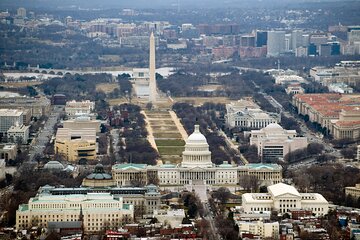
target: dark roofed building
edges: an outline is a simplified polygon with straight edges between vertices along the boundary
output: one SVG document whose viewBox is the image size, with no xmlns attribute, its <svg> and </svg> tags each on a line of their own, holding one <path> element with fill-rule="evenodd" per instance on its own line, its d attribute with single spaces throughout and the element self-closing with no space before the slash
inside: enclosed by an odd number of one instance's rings
<svg viewBox="0 0 360 240">
<path fill-rule="evenodd" d="M 112 187 L 116 186 L 116 182 L 115 182 L 110 174 L 106 173 L 102 164 L 97 164 L 95 167 L 94 172 L 87 176 L 83 181 L 82 186 L 87 187 L 94 187 L 92 188 L 101 187 Z"/>
</svg>

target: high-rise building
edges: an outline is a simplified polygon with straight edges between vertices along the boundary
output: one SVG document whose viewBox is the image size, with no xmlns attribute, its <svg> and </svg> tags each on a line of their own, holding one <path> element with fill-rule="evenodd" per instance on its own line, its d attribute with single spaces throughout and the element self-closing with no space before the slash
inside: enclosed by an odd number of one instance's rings
<svg viewBox="0 0 360 240">
<path fill-rule="evenodd" d="M 331 44 L 327 43 L 325 44 L 321 44 L 319 50 L 319 55 L 322 56 L 330 56 L 331 54 L 332 47 Z"/>
<path fill-rule="evenodd" d="M 243 47 L 254 47 L 255 45 L 255 36 L 251 35 L 243 35 L 245 36 L 241 36 L 240 42 L 240 46 Z"/>
<path fill-rule="evenodd" d="M 256 31 L 256 47 L 261 47 L 267 45 L 267 41 L 268 35 L 267 31 Z"/>
<path fill-rule="evenodd" d="M 267 47 L 267 56 L 270 57 L 276 57 L 285 52 L 285 31 L 270 31 L 268 32 Z"/>
<path fill-rule="evenodd" d="M 26 18 L 26 9 L 24 8 L 18 8 L 17 11 L 17 16 L 24 18 Z"/>
<path fill-rule="evenodd" d="M 308 56 L 316 56 L 317 54 L 317 47 L 316 45 L 312 43 L 312 45 L 311 43 L 308 47 Z"/>
<path fill-rule="evenodd" d="M 328 36 L 325 34 L 321 34 L 321 33 L 319 34 L 312 34 L 310 37 L 310 43 L 315 44 L 317 48 L 319 48 L 321 44 L 326 44 L 328 41 Z"/>
<path fill-rule="evenodd" d="M 348 29 L 348 40 L 350 44 L 354 44 L 355 42 L 359 42 L 360 40 L 360 26 L 349 26 Z"/>
</svg>

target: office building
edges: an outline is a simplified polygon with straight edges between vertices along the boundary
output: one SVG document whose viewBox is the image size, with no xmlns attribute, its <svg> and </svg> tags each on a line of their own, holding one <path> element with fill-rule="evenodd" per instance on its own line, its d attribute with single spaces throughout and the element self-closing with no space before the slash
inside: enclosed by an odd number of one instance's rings
<svg viewBox="0 0 360 240">
<path fill-rule="evenodd" d="M 260 130 L 251 130 L 250 145 L 256 145 L 258 149 L 258 154 L 264 162 L 275 161 L 284 158 L 287 154 L 300 149 L 305 149 L 307 146 L 307 137 L 298 137 L 295 130 L 287 130 L 283 129 L 280 125 L 275 123 L 272 123 L 263 128 Z"/>
<path fill-rule="evenodd" d="M 347 32 L 348 40 L 349 44 L 353 44 L 352 45 L 356 43 L 356 42 L 360 42 L 360 26 L 348 26 Z"/>
<path fill-rule="evenodd" d="M 255 43 L 256 41 L 255 39 L 256 37 L 252 35 L 243 35 L 242 37 L 241 35 L 240 42 L 240 46 L 243 47 L 255 47 Z"/>
<path fill-rule="evenodd" d="M 259 236 L 262 238 L 277 239 L 279 235 L 279 222 L 264 222 L 263 220 L 259 220 L 257 221 L 235 221 L 235 226 L 236 224 L 239 228 L 239 237 L 243 238 L 243 234 L 248 234 L 248 233 Z"/>
<path fill-rule="evenodd" d="M 35 98 L 27 97 L 9 97 L 5 98 L 0 98 L 0 109 L 28 109 L 31 111 L 31 115 L 32 117 L 36 117 L 38 119 L 43 116 L 46 116 L 50 114 L 51 107 L 51 103 L 50 100 L 44 97 Z"/>
<path fill-rule="evenodd" d="M 17 16 L 22 18 L 26 18 L 26 9 L 21 7 L 22 8 L 18 8 L 17 11 Z"/>
<path fill-rule="evenodd" d="M 22 111 L 15 109 L 0 109 L 0 135 L 4 136 L 5 135 L 6 135 L 8 130 L 13 126 L 18 125 L 23 123 L 23 111 Z"/>
<path fill-rule="evenodd" d="M 256 47 L 262 47 L 267 45 L 268 32 L 266 31 L 256 31 Z"/>
<path fill-rule="evenodd" d="M 270 57 L 277 57 L 281 55 L 281 54 L 285 52 L 285 31 L 270 31 L 268 32 L 267 41 L 267 56 Z"/>
<path fill-rule="evenodd" d="M 76 130 L 65 128 L 59 128 L 57 131 L 55 143 L 55 152 L 64 156 L 66 160 L 74 162 L 81 161 L 85 162 L 95 160 L 97 151 L 96 140 L 96 130 L 93 128 L 87 128 Z"/>
<path fill-rule="evenodd" d="M 355 187 L 345 187 L 345 195 L 347 196 L 349 195 L 355 199 L 356 202 L 360 196 L 360 184 L 356 184 Z"/>
<path fill-rule="evenodd" d="M 355 94 L 326 93 L 328 94 L 298 94 L 293 97 L 293 104 L 296 108 L 298 113 L 309 119 L 309 121 L 317 123 L 321 126 L 321 130 L 326 134 L 331 134 L 336 139 L 358 139 L 360 136 L 360 106 L 359 95 Z"/>
<path fill-rule="evenodd" d="M 100 120 L 92 120 L 90 117 L 86 116 L 79 116 L 81 117 L 76 117 L 76 118 L 64 121 L 63 122 L 63 127 L 66 128 L 73 130 L 79 130 L 81 129 L 92 128 L 96 130 L 96 134 L 100 132 L 100 126 L 101 124 Z"/>
<path fill-rule="evenodd" d="M 45 186 L 40 189 L 36 196 L 30 199 L 27 204 L 21 204 L 16 212 L 16 230 L 28 229 L 32 227 L 47 227 L 54 222 L 62 222 L 73 223 L 80 222 L 85 233 L 99 232 L 109 228 L 118 228 L 124 224 L 132 222 L 134 218 L 134 210 L 133 205 L 124 203 L 122 197 L 115 197 L 113 194 L 104 192 L 99 193 L 93 192 L 63 195 L 58 195 L 50 194 L 51 186 Z"/>
<path fill-rule="evenodd" d="M 9 130 L 7 131 L 7 135 L 9 142 L 13 142 L 17 143 L 19 142 L 25 144 L 28 142 L 29 138 L 29 130 L 30 126 L 20 125 L 14 125 L 16 126 L 11 126 Z"/>
</svg>

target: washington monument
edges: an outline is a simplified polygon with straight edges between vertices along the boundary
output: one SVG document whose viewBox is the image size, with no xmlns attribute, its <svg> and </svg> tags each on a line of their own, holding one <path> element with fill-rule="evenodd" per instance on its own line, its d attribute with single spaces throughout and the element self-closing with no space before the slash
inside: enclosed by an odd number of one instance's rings
<svg viewBox="0 0 360 240">
<path fill-rule="evenodd" d="M 157 96 L 157 92 L 155 66 L 155 41 L 153 31 L 150 36 L 150 43 L 149 70 L 149 102 L 155 104 Z"/>
</svg>

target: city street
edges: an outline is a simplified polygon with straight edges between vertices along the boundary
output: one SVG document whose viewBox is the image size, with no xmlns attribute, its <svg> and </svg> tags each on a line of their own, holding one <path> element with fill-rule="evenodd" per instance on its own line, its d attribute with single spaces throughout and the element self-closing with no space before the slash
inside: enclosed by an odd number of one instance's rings
<svg viewBox="0 0 360 240">
<path fill-rule="evenodd" d="M 221 237 L 218 232 L 215 223 L 215 214 L 209 208 L 209 203 L 203 203 L 204 213 L 204 219 L 205 219 L 209 222 L 210 226 L 210 229 L 212 238 L 208 239 L 211 240 L 217 240 L 221 239 Z"/>
<path fill-rule="evenodd" d="M 60 113 L 62 112 L 63 108 L 62 106 L 52 106 L 52 110 L 50 115 L 48 119 L 45 123 L 43 129 L 40 129 L 36 137 L 33 141 L 35 142 L 31 144 L 29 151 L 29 157 L 30 161 L 33 161 L 34 157 L 37 153 L 42 155 L 47 143 L 50 141 L 52 136 L 53 136 L 54 132 L 53 128 L 58 121 L 59 119 Z"/>
<path fill-rule="evenodd" d="M 266 98 L 270 104 L 277 109 L 279 109 L 284 116 L 288 118 L 294 118 L 297 122 L 299 125 L 303 135 L 307 138 L 309 143 L 319 143 L 324 145 L 324 148 L 325 152 L 336 157 L 336 158 L 340 158 L 342 157 L 340 153 L 340 152 L 333 148 L 331 144 L 326 142 L 322 139 L 320 135 L 313 132 L 308 128 L 303 120 L 300 120 L 298 116 L 296 114 L 295 116 L 289 112 L 285 110 L 281 104 L 271 96 L 263 92 L 263 90 L 257 85 L 253 82 L 254 86 L 260 89 L 260 94 L 264 95 L 265 100 Z M 308 164 L 310 164 L 317 161 L 314 161 L 306 160 Z"/>
<path fill-rule="evenodd" d="M 110 132 L 112 137 L 113 142 L 112 140 L 113 147 L 112 145 L 114 155 L 115 157 L 115 161 L 119 161 L 120 160 L 119 151 L 119 145 L 118 147 L 119 141 L 119 129 L 112 129 Z M 110 150 L 110 145 L 109 148 Z"/>
</svg>

